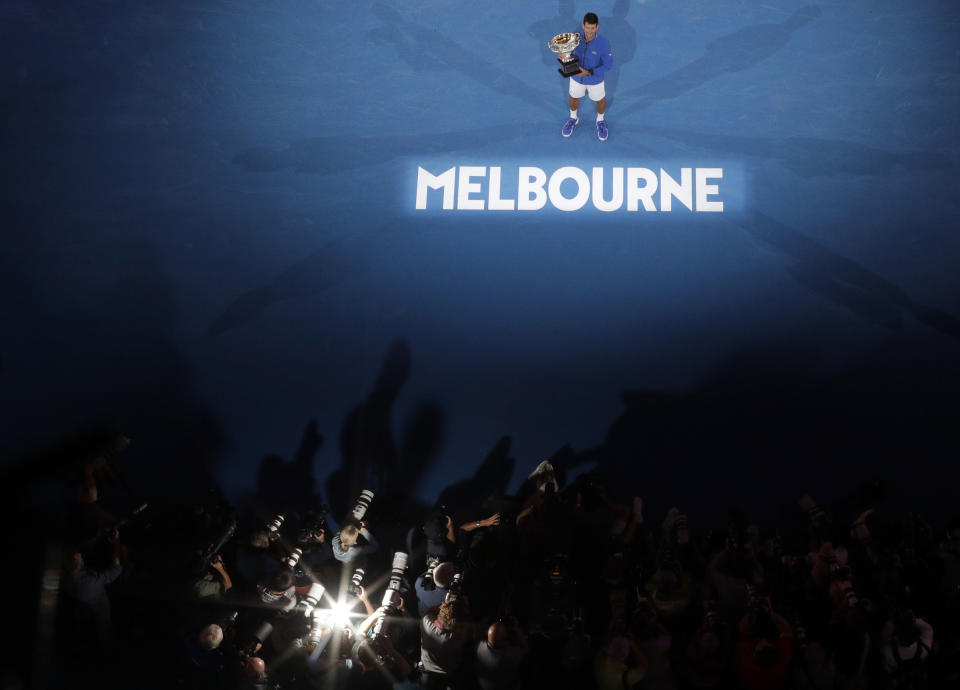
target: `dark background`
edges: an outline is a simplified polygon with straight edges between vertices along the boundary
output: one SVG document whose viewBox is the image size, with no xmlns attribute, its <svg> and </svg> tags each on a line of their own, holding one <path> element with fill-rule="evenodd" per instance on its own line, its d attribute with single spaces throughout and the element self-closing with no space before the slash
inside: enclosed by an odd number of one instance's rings
<svg viewBox="0 0 960 690">
<path fill-rule="evenodd" d="M 336 504 L 344 475 L 430 503 L 446 485 L 473 476 L 492 452 L 484 491 L 512 491 L 538 462 L 563 448 L 564 471 L 596 470 L 623 496 L 644 494 L 655 519 L 671 504 L 684 503 L 693 520 L 712 521 L 737 502 L 759 519 L 774 520 L 804 491 L 842 503 L 873 477 L 884 478 L 887 498 L 946 517 L 956 484 L 960 291 L 957 262 L 960 73 L 955 2 L 856 1 L 822 6 L 779 0 L 768 3 L 559 2 L 546 18 L 541 3 L 480 4 L 362 2 L 350 7 L 314 2 L 10 2 L 2 3 L 0 101 L 2 251 L 0 255 L 0 449 L 5 467 L 48 488 L 62 485 L 63 469 L 51 448 L 93 428 L 116 428 L 135 440 L 122 466 L 130 497 L 218 488 L 237 502 L 283 470 L 273 454 L 290 461 L 310 419 L 323 437 L 310 467 L 318 494 Z M 636 165 L 650 168 L 725 167 L 724 214 L 538 213 L 414 213 L 410 172 L 425 161 L 440 165 Z M 575 27 L 588 9 L 597 12 L 618 61 L 608 80 L 610 140 L 598 143 L 586 101 L 575 137 L 561 139 L 566 84 L 556 77 L 545 39 Z"/>
</svg>

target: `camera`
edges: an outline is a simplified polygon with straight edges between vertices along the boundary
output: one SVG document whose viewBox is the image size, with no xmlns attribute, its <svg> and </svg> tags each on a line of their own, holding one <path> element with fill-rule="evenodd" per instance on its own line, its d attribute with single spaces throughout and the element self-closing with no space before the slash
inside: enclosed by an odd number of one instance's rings
<svg viewBox="0 0 960 690">
<path fill-rule="evenodd" d="M 268 531 L 271 537 L 279 531 L 283 524 L 285 520 L 285 515 L 281 513 L 274 515 L 274 516 L 266 525 Z"/>
<path fill-rule="evenodd" d="M 351 577 L 350 583 L 348 585 L 348 593 L 356 597 L 360 597 L 360 588 L 362 584 L 365 573 L 364 569 L 361 567 L 357 567 L 354 571 Z"/>
<path fill-rule="evenodd" d="M 359 496 L 351 513 L 351 517 L 358 521 L 362 521 L 374 497 L 374 492 L 365 488 Z"/>
<path fill-rule="evenodd" d="M 433 556 L 427 556 L 427 570 L 423 577 L 422 586 L 425 591 L 432 591 L 436 589 L 436 585 L 434 579 L 434 572 L 436 568 L 440 563 L 440 558 Z"/>
<path fill-rule="evenodd" d="M 303 552 L 301 548 L 294 548 L 290 555 L 283 561 L 287 566 L 292 569 L 296 568 L 302 556 Z"/>
<path fill-rule="evenodd" d="M 226 631 L 229 629 L 233 628 L 237 621 L 239 616 L 239 611 L 235 610 L 232 610 L 225 615 L 218 623 L 222 630 Z"/>
<path fill-rule="evenodd" d="M 325 586 L 318 582 L 313 582 L 304 598 L 300 603 L 300 605 L 304 610 L 304 614 L 309 615 L 317 607 L 320 600 L 325 592 Z"/>
<path fill-rule="evenodd" d="M 447 594 L 445 598 L 445 602 L 452 602 L 457 600 L 463 594 L 462 573 L 456 573 L 454 575 Z"/>
<path fill-rule="evenodd" d="M 400 593 L 403 586 L 408 563 L 408 554 L 402 551 L 398 551 L 394 553 L 391 571 L 386 590 L 383 597 L 382 606 L 389 608 L 395 609 L 399 607 L 400 599 Z"/>
<path fill-rule="evenodd" d="M 352 631 L 350 627 L 337 625 L 335 617 L 330 616 L 329 612 L 319 608 L 314 608 L 309 619 L 309 630 L 302 640 L 302 645 L 308 654 L 307 665 L 312 668 L 316 664 L 325 650 L 330 649 L 332 658 L 338 658 L 346 649 L 348 653 L 352 642 Z M 319 668 L 323 668 L 322 662 Z"/>
<path fill-rule="evenodd" d="M 243 644 L 239 645 L 238 651 L 238 655 L 242 663 L 246 663 L 248 659 L 256 655 L 263 644 L 270 636 L 274 630 L 273 625 L 269 622 L 263 620 L 251 636 L 246 638 Z"/>
<path fill-rule="evenodd" d="M 198 576 L 202 576 L 206 571 L 210 563 L 217 554 L 222 550 L 224 546 L 235 534 L 237 527 L 237 520 L 234 518 L 223 528 L 221 532 L 208 542 L 202 549 L 198 550 L 194 570 Z"/>
<path fill-rule="evenodd" d="M 398 611 L 401 604 L 401 595 L 408 562 L 408 553 L 398 551 L 394 553 L 392 566 L 386 590 L 381 603 L 384 611 L 378 618 L 371 631 L 370 637 L 374 639 L 387 633 L 387 618 Z"/>
<path fill-rule="evenodd" d="M 324 630 L 320 615 L 307 616 L 310 620 L 310 629 L 304 641 L 304 647 L 310 654 L 319 649 L 316 656 L 323 652 L 325 645 L 321 645 Z M 315 614 L 321 613 L 316 610 Z"/>
<path fill-rule="evenodd" d="M 328 509 L 326 505 L 322 505 L 317 513 L 311 513 L 305 520 L 302 527 L 297 534 L 297 543 L 302 546 L 305 550 L 315 547 L 316 543 L 320 541 L 323 535 L 329 532 L 329 528 L 326 520 L 326 516 Z"/>
</svg>

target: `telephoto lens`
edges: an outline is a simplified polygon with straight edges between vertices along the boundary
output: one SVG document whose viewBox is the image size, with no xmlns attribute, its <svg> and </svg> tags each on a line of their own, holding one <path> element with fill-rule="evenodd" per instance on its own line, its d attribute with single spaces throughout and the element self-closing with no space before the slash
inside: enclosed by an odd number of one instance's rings
<svg viewBox="0 0 960 690">
<path fill-rule="evenodd" d="M 352 512 L 352 517 L 358 521 L 362 521 L 374 497 L 374 492 L 367 489 L 364 489 L 358 498 Z"/>
<path fill-rule="evenodd" d="M 308 615 L 317 607 L 320 600 L 325 592 L 325 586 L 318 582 L 313 582 L 310 587 L 307 594 L 301 602 L 301 605 L 304 609 L 304 614 Z"/>
<path fill-rule="evenodd" d="M 381 605 L 384 610 L 373 625 L 369 637 L 374 640 L 387 633 L 387 627 L 389 623 L 388 616 L 396 613 L 399 609 L 401 602 L 400 592 L 403 585 L 408 562 L 408 553 L 398 551 L 394 553 L 392 566 L 386 590 Z"/>
<path fill-rule="evenodd" d="M 281 513 L 282 514 L 276 514 L 267 524 L 267 529 L 270 533 L 272 535 L 279 531 L 285 519 L 285 515 Z"/>
<path fill-rule="evenodd" d="M 245 644 L 241 645 L 238 651 L 241 659 L 246 659 L 256 654 L 258 650 L 258 645 L 262 646 L 272 633 L 274 628 L 270 622 L 262 621 L 258 626 L 250 638 L 245 638 Z"/>
<path fill-rule="evenodd" d="M 360 595 L 360 587 L 362 584 L 365 572 L 363 568 L 357 567 L 353 573 L 348 587 L 348 591 L 352 596 L 359 597 Z"/>
<path fill-rule="evenodd" d="M 302 549 L 296 547 L 289 556 L 285 561 L 285 562 L 291 569 L 296 567 L 302 555 Z"/>
<path fill-rule="evenodd" d="M 447 594 L 445 598 L 445 602 L 450 602 L 454 601 L 460 597 L 462 593 L 462 573 L 456 573 L 453 577 L 452 581 Z"/>
<path fill-rule="evenodd" d="M 311 617 L 311 626 L 304 645 L 308 652 L 313 652 L 319 648 L 321 648 L 317 655 L 322 651 L 321 643 L 324 631 L 323 626 L 323 621 L 322 612 L 318 609 L 314 609 Z"/>
<path fill-rule="evenodd" d="M 404 552 L 398 551 L 394 553 L 391 571 L 386 590 L 383 597 L 382 606 L 391 609 L 395 609 L 399 606 L 400 600 L 400 593 L 407 567 L 408 559 L 408 554 Z"/>
</svg>

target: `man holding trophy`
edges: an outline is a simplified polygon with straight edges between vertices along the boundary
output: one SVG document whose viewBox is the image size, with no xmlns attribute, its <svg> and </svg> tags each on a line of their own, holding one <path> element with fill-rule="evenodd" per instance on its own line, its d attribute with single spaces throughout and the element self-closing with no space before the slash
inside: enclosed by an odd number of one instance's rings
<svg viewBox="0 0 960 690">
<path fill-rule="evenodd" d="M 589 12 L 584 17 L 581 30 L 574 33 L 557 34 L 547 45 L 552 51 L 557 53 L 561 66 L 559 71 L 562 77 L 569 77 L 569 100 L 570 116 L 564 125 L 561 132 L 564 137 L 570 137 L 579 121 L 577 112 L 579 101 L 586 94 L 595 103 L 597 115 L 597 135 L 602 142 L 608 138 L 608 130 L 604 118 L 606 103 L 604 84 L 604 75 L 613 65 L 612 49 L 608 40 L 597 33 L 599 21 L 595 13 Z"/>
</svg>

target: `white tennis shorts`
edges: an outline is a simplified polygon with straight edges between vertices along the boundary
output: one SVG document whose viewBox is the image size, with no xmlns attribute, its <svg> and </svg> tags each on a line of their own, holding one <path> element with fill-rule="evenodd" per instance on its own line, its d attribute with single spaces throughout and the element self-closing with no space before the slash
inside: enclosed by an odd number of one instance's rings
<svg viewBox="0 0 960 690">
<path fill-rule="evenodd" d="M 588 93 L 590 99 L 596 102 L 605 98 L 605 93 L 604 82 L 594 85 L 584 85 L 571 78 L 569 80 L 569 96 L 578 100 Z"/>
</svg>

